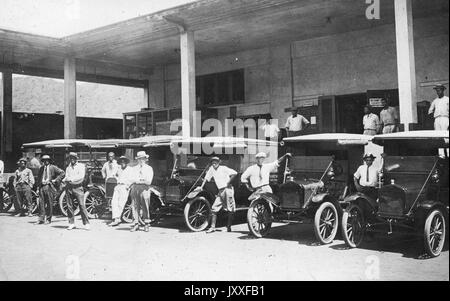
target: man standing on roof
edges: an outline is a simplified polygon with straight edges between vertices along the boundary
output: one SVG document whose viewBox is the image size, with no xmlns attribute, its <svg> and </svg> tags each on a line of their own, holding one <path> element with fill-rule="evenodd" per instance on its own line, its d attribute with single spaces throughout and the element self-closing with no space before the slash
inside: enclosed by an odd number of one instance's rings
<svg viewBox="0 0 450 301">
<path fill-rule="evenodd" d="M 380 122 L 378 117 L 376 114 L 372 113 L 372 108 L 370 105 L 366 105 L 365 107 L 364 105 L 364 111 L 363 124 L 364 130 L 363 134 L 373 136 L 377 134 L 379 130 Z"/>
<path fill-rule="evenodd" d="M 85 204 L 83 183 L 85 178 L 86 172 L 86 168 L 84 164 L 78 162 L 78 155 L 74 152 L 70 152 L 69 155 L 70 164 L 67 166 L 64 179 L 62 181 L 67 184 L 65 187 L 66 191 L 67 209 L 67 213 L 69 221 L 69 225 L 67 230 L 71 230 L 75 228 L 74 212 L 74 208 L 73 199 L 76 198 L 79 204 L 82 221 L 86 230 L 90 230 L 90 225 L 87 210 Z"/>
<path fill-rule="evenodd" d="M 37 185 L 39 189 L 39 206 L 40 210 L 39 219 L 37 224 L 51 223 L 53 212 L 53 203 L 57 192 L 57 188 L 65 174 L 64 172 L 55 165 L 51 163 L 51 159 L 49 155 L 44 155 L 40 158 L 43 164 L 39 170 L 38 175 Z"/>
<path fill-rule="evenodd" d="M 238 173 L 234 170 L 226 166 L 220 164 L 221 162 L 218 157 L 211 157 L 211 166 L 208 170 L 206 174 L 203 182 L 200 188 L 203 189 L 203 188 L 207 181 L 214 179 L 216 185 L 219 191 L 215 200 L 212 207 L 212 216 L 211 227 L 205 233 L 211 233 L 215 231 L 215 227 L 217 219 L 217 215 L 220 210 L 223 209 L 228 213 L 227 227 L 227 231 L 231 233 L 231 228 L 233 217 L 236 207 L 234 196 L 234 189 L 231 183 Z"/>
<path fill-rule="evenodd" d="M 265 123 L 259 128 L 264 131 L 264 134 L 265 140 L 270 141 L 278 141 L 279 134 L 280 130 L 277 125 L 278 124 L 272 123 L 271 117 L 267 117 L 265 120 Z"/>
<path fill-rule="evenodd" d="M 249 166 L 241 176 L 241 182 L 245 184 L 250 191 L 257 191 L 261 193 L 272 193 L 272 190 L 269 184 L 270 177 L 270 173 L 275 172 L 280 164 L 288 157 L 292 157 L 291 153 L 287 153 L 280 158 L 276 161 L 269 163 L 264 163 L 264 161 L 267 156 L 264 152 L 261 152 L 256 155 L 256 159 L 257 163 L 251 166 Z"/>
<path fill-rule="evenodd" d="M 382 128 L 382 133 L 384 134 L 397 132 L 398 130 L 399 118 L 398 112 L 396 108 L 389 105 L 388 101 L 384 98 L 382 98 L 381 103 L 382 101 L 383 108 L 380 113 L 380 125 Z"/>
<path fill-rule="evenodd" d="M 433 88 L 436 92 L 438 97 L 434 99 L 429 109 L 429 114 L 433 114 L 435 119 L 434 126 L 435 130 L 439 130 L 448 131 L 449 129 L 449 100 L 448 96 L 443 95 L 446 88 L 444 85 L 437 85 Z"/>
<path fill-rule="evenodd" d="M 32 188 L 35 182 L 33 174 L 31 170 L 26 167 L 27 161 L 25 158 L 21 158 L 17 163 L 19 167 L 18 168 L 15 173 L 14 184 L 16 195 L 14 207 L 15 207 L 17 217 L 18 216 L 25 216 L 27 211 L 29 217 L 33 216 L 32 215 L 31 209 L 32 195 Z M 25 203 L 26 208 L 23 207 Z"/>
<path fill-rule="evenodd" d="M 124 207 L 128 199 L 129 193 L 129 189 L 132 181 L 133 181 L 130 167 L 128 167 L 129 160 L 126 156 L 121 156 L 118 160 L 119 168 L 116 175 L 117 179 L 117 185 L 115 186 L 113 196 L 111 201 L 112 213 L 113 222 L 108 225 L 114 227 L 120 224 L 120 221 Z"/>
<path fill-rule="evenodd" d="M 292 137 L 301 135 L 301 132 L 307 128 L 310 124 L 310 122 L 303 116 L 299 114 L 301 109 L 297 108 L 293 108 L 292 111 L 292 115 L 288 117 L 285 127 L 286 127 L 287 135 L 288 137 Z"/>
</svg>

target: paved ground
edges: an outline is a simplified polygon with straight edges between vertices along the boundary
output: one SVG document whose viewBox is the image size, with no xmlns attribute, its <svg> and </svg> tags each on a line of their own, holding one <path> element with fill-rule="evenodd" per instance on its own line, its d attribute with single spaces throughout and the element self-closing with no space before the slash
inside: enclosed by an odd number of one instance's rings
<svg viewBox="0 0 450 301">
<path fill-rule="evenodd" d="M 268 238 L 256 239 L 249 237 L 246 224 L 235 225 L 232 233 L 220 232 L 212 234 L 186 232 L 181 219 L 177 217 L 166 218 L 161 224 L 150 229 L 149 233 L 142 232 L 130 233 L 128 224 L 114 229 L 107 227 L 104 220 L 94 220 L 90 231 L 79 229 L 71 231 L 65 230 L 67 223 L 65 218 L 56 218 L 52 226 L 34 225 L 36 218 L 16 217 L 1 213 L 0 218 L 0 280 L 62 280 L 69 279 L 92 280 L 368 280 L 449 280 L 449 257 L 448 246 L 439 258 L 419 260 L 418 243 L 410 239 L 377 239 L 376 243 L 365 244 L 364 248 L 348 250 L 341 239 L 330 245 L 317 247 L 311 225 L 276 225 Z"/>
</svg>

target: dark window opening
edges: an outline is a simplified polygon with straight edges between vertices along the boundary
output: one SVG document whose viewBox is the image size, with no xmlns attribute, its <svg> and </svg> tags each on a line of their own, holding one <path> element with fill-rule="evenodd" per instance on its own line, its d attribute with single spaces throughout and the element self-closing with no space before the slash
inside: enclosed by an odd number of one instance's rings
<svg viewBox="0 0 450 301">
<path fill-rule="evenodd" d="M 244 103 L 245 99 L 244 69 L 237 70 L 200 76 L 196 77 L 196 91 L 197 105 L 202 106 L 209 106 L 230 104 L 237 103 Z"/>
</svg>

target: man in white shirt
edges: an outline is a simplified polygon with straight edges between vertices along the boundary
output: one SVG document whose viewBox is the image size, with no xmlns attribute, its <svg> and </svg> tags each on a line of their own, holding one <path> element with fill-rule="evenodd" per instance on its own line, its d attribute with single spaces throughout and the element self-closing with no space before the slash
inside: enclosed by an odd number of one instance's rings
<svg viewBox="0 0 450 301">
<path fill-rule="evenodd" d="M 211 157 L 211 166 L 208 170 L 206 174 L 203 182 L 200 188 L 203 189 L 203 188 L 207 181 L 214 179 L 216 185 L 219 191 L 215 200 L 212 207 L 212 216 L 211 227 L 205 233 L 211 233 L 215 231 L 215 227 L 217 219 L 217 215 L 220 210 L 223 209 L 228 212 L 227 232 L 231 232 L 231 226 L 233 218 L 234 213 L 236 208 L 234 196 L 234 189 L 231 183 L 237 174 L 236 171 L 223 165 L 220 165 L 220 159 L 217 157 Z"/>
<path fill-rule="evenodd" d="M 293 108 L 292 113 L 292 115 L 288 117 L 285 127 L 286 127 L 287 135 L 288 137 L 292 137 L 301 135 L 302 130 L 306 129 L 309 126 L 310 122 L 303 116 L 299 114 L 300 109 L 296 108 Z"/>
<path fill-rule="evenodd" d="M 372 136 L 376 135 L 379 131 L 380 123 L 379 119 L 377 115 L 372 113 L 372 109 L 371 106 L 367 105 L 364 107 L 364 111 L 363 124 L 364 130 L 363 134 Z"/>
<path fill-rule="evenodd" d="M 398 128 L 399 121 L 399 117 L 397 109 L 395 107 L 389 106 L 388 100 L 384 98 L 380 101 L 382 102 L 383 108 L 380 113 L 380 128 L 382 129 L 382 133 L 384 134 L 397 132 Z"/>
<path fill-rule="evenodd" d="M 70 164 L 67 166 L 64 179 L 62 180 L 66 185 L 65 187 L 67 204 L 68 208 L 67 213 L 69 221 L 69 225 L 67 230 L 71 230 L 75 228 L 74 212 L 73 199 L 74 197 L 78 200 L 82 221 L 86 230 L 90 230 L 90 225 L 84 199 L 84 192 L 83 183 L 85 178 L 86 172 L 86 168 L 84 164 L 78 162 L 78 155 L 74 152 L 70 152 L 69 155 Z"/>
<path fill-rule="evenodd" d="M 116 160 L 115 159 L 115 155 L 113 152 L 109 152 L 111 153 L 108 153 L 108 160 L 104 164 L 101 171 L 102 173 L 103 178 L 106 180 L 109 178 L 116 178 L 118 169 L 119 169 L 119 166 Z"/>
<path fill-rule="evenodd" d="M 256 154 L 256 159 L 257 163 L 253 165 L 248 167 L 241 176 L 241 182 L 247 186 L 250 191 L 256 191 L 260 193 L 272 193 L 272 190 L 269 184 L 270 177 L 270 173 L 275 172 L 280 164 L 281 164 L 286 157 L 290 157 L 292 156 L 289 152 L 283 156 L 276 161 L 269 163 L 264 163 L 265 158 L 268 156 L 263 152 L 259 152 L 261 153 Z"/>
<path fill-rule="evenodd" d="M 117 185 L 115 186 L 113 196 L 111 201 L 112 213 L 113 222 L 108 225 L 114 227 L 120 224 L 121 216 L 125 205 L 128 199 L 129 193 L 129 188 L 133 180 L 130 166 L 128 167 L 129 160 L 126 156 L 121 156 L 117 162 L 120 166 L 115 176 L 117 179 Z"/>
<path fill-rule="evenodd" d="M 142 194 L 145 191 L 149 190 L 153 180 L 154 173 L 152 167 L 146 164 L 149 157 L 144 151 L 139 151 L 136 158 L 139 164 L 133 168 L 132 173 L 133 173 L 130 193 L 132 201 L 133 214 L 134 218 L 134 224 L 130 231 L 134 232 L 139 230 L 139 213 L 142 209 L 143 213 L 142 219 L 144 224 L 144 231 L 147 232 L 149 231 L 150 222 L 150 218 L 149 205 L 150 198 L 144 198 Z"/>
<path fill-rule="evenodd" d="M 357 190 L 358 191 L 366 194 L 374 199 L 378 198 L 377 197 L 377 190 L 379 178 L 379 170 L 373 164 L 375 157 L 374 155 L 369 153 L 364 155 L 363 159 L 365 164 L 359 166 L 357 170 L 354 175 L 354 183 Z"/>
<path fill-rule="evenodd" d="M 276 124 L 272 123 L 271 117 L 267 117 L 265 123 L 259 128 L 264 131 L 264 136 L 266 140 L 271 141 L 278 141 L 278 138 L 280 130 Z"/>
<path fill-rule="evenodd" d="M 435 121 L 434 126 L 435 130 L 449 130 L 449 98 L 443 94 L 446 88 L 444 85 L 436 85 L 434 88 L 436 92 L 438 97 L 434 99 L 429 109 L 429 114 L 433 114 Z"/>
</svg>

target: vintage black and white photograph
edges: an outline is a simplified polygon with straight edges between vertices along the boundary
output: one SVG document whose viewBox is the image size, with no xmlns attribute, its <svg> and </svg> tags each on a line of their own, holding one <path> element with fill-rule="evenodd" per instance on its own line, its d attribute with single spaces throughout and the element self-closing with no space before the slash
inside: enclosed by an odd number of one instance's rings
<svg viewBox="0 0 450 301">
<path fill-rule="evenodd" d="M 0 0 L 0 281 L 195 281 L 179 291 L 179 296 L 205 296 L 211 299 L 239 296 L 263 296 L 268 293 L 264 285 L 202 287 L 201 282 L 332 281 L 449 281 L 449 0 Z"/>
</svg>

